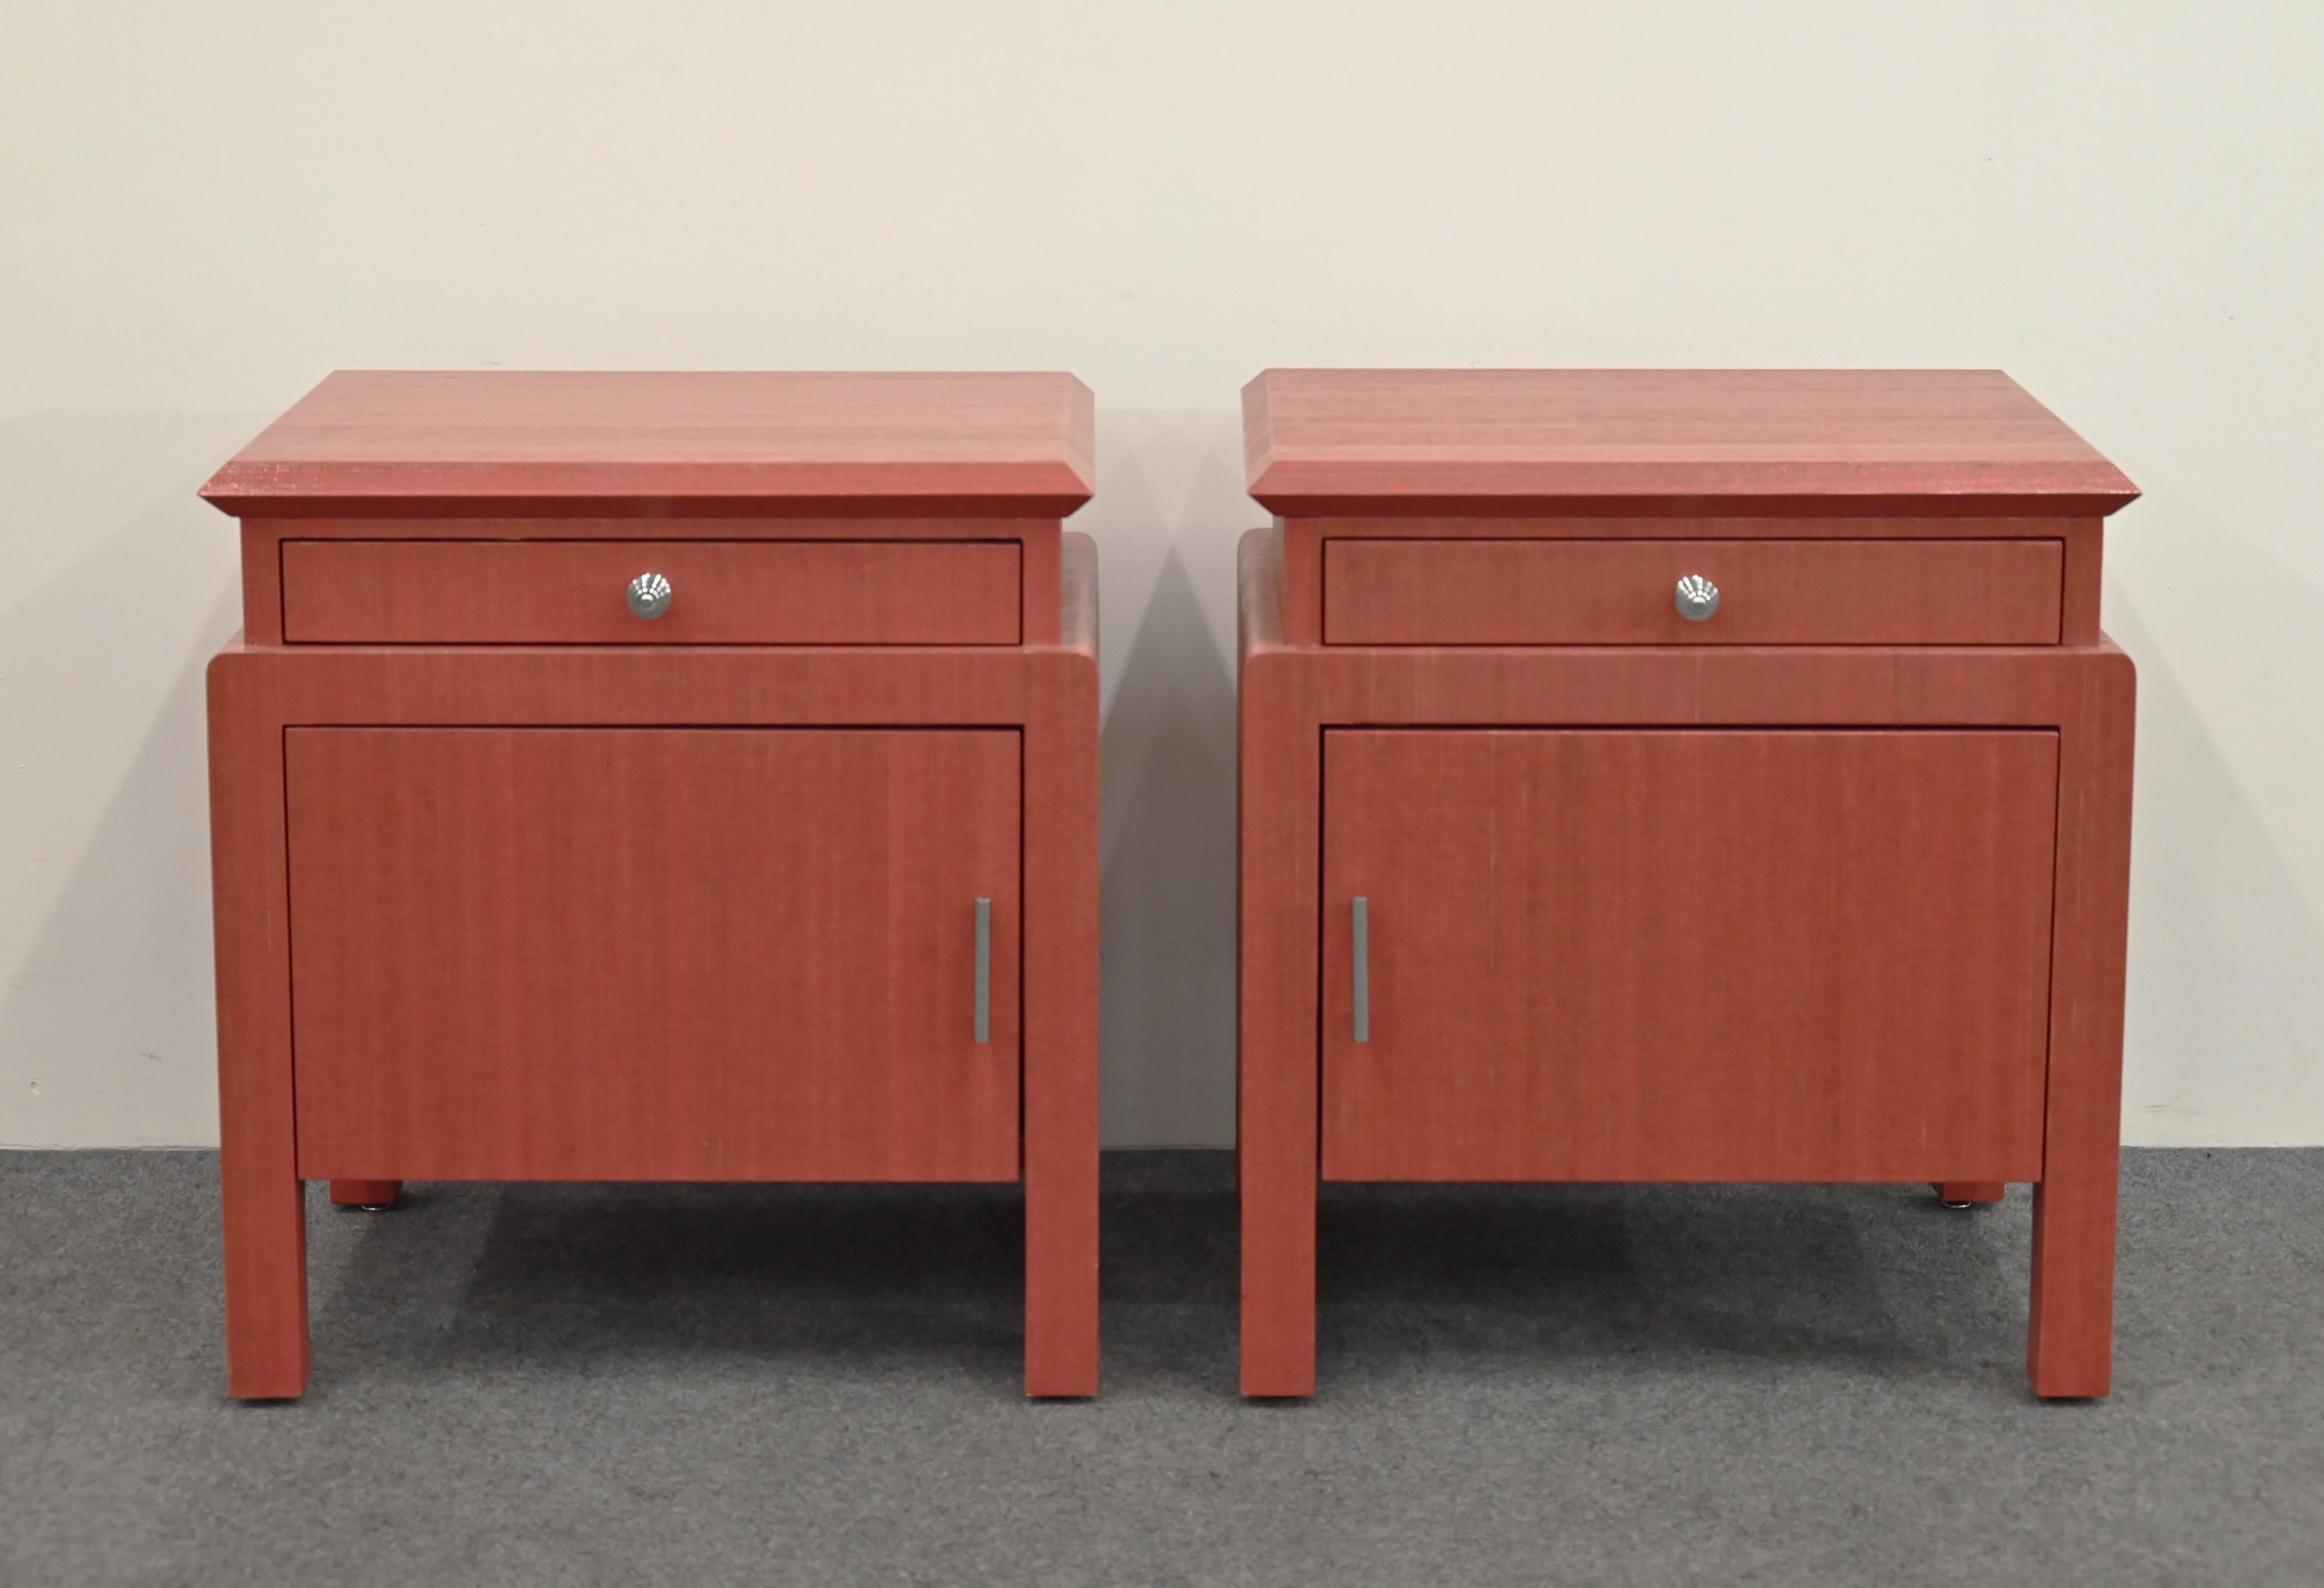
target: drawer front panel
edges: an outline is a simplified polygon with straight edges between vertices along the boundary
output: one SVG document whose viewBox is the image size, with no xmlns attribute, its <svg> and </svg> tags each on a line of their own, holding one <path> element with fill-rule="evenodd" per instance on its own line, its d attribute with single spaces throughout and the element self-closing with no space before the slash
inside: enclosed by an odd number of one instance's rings
<svg viewBox="0 0 2324 1588">
<path fill-rule="evenodd" d="M 2041 1177 L 2059 740 L 2051 730 L 1331 730 L 1325 739 L 1322 1160 L 1325 1178 L 1351 1180 L 2027 1180 Z"/>
<path fill-rule="evenodd" d="M 2059 540 L 1731 539 L 1728 540 L 1397 539 L 1337 538 L 1324 544 L 1324 638 L 1327 643 L 1366 645 L 1735 644 L 2048 645 L 2060 639 L 2064 547 Z M 1679 580 L 1690 574 L 1708 579 L 1720 592 L 1716 610 L 1704 621 L 1689 620 L 1674 600 Z"/>
<path fill-rule="evenodd" d="M 1019 644 L 1022 550 L 1016 541 L 679 541 L 541 540 L 496 541 L 288 539 L 281 545 L 284 641 L 358 644 Z M 632 580 L 650 572 L 661 574 L 673 589 L 666 611 L 650 620 L 631 611 L 625 597 Z"/>
<path fill-rule="evenodd" d="M 296 1106 L 301 1175 L 337 1179 L 1014 1180 L 1019 1156 L 1019 735 L 1014 730 L 307 729 L 286 732 Z"/>
</svg>

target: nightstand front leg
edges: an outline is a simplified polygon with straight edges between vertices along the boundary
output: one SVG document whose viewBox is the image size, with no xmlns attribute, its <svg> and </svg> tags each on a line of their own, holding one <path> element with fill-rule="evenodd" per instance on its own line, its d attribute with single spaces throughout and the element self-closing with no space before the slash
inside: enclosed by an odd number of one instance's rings
<svg viewBox="0 0 2324 1588">
<path fill-rule="evenodd" d="M 1316 1372 L 1316 1266 L 1319 1077 L 1316 1032 L 1319 938 L 1318 855 L 1321 819 L 1321 729 L 1301 711 L 1297 684 L 1305 669 L 1296 656 L 1246 655 L 1242 682 L 1239 856 L 1240 1005 L 1238 1161 L 1241 1216 L 1241 1389 L 1248 1397 L 1303 1397 L 1314 1393 Z"/>
<path fill-rule="evenodd" d="M 309 1381 L 309 1358 L 303 1185 L 281 1171 L 287 1165 L 249 1161 L 253 1154 L 226 1153 L 224 1177 L 225 1273 L 229 1395 L 241 1400 L 293 1399 L 304 1394 Z"/>
<path fill-rule="evenodd" d="M 1047 660 L 1025 732 L 1024 1012 L 1023 1161 L 1026 1228 L 1026 1393 L 1038 1398 L 1089 1398 L 1099 1391 L 1100 826 L 1098 678 L 1093 656 L 1074 655 Z"/>
<path fill-rule="evenodd" d="M 231 650 L 213 662 L 208 674 L 213 869 L 220 1089 L 222 1207 L 229 1394 L 239 1399 L 288 1399 L 303 1394 L 309 1377 L 309 1333 L 303 1192 L 297 1169 L 291 1061 L 287 854 L 281 722 L 274 718 L 263 660 Z"/>
<path fill-rule="evenodd" d="M 2106 1161 L 2053 1177 L 2035 1186 L 2032 1296 L 2028 1354 L 2028 1375 L 2037 1396 L 2052 1399 L 2097 1398 L 2110 1392 L 2116 1206 L 2115 1166 L 2110 1153 Z"/>
</svg>

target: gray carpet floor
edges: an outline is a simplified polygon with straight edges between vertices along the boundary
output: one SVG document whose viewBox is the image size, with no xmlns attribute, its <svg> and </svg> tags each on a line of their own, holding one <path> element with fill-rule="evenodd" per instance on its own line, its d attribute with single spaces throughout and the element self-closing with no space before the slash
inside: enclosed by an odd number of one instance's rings
<svg viewBox="0 0 2324 1588">
<path fill-rule="evenodd" d="M 0 1153 L 0 1583 L 16 1584 L 915 1583 L 1692 1584 L 2324 1583 L 2324 1151 L 2130 1152 L 2126 1162 L 2116 1393 L 2104 1403 L 2038 1404 L 2021 1376 L 2030 1204 L 1954 1215 L 1913 1187 L 1332 1188 L 1323 1207 L 1322 1393 L 1311 1403 L 1244 1403 L 1235 1392 L 1235 1201 L 1222 1153 L 1118 1153 L 1107 1162 L 1104 1394 L 1093 1402 L 1029 1404 L 1019 1393 L 1019 1207 L 1010 1188 L 422 1186 L 389 1215 L 310 1208 L 316 1372 L 304 1402 L 246 1407 L 223 1399 L 215 1157 L 198 1153 Z"/>
</svg>

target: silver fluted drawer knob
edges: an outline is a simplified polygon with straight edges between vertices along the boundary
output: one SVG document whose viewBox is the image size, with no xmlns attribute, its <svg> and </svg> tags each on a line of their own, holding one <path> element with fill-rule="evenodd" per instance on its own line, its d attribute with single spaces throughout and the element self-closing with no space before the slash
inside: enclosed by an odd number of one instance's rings
<svg viewBox="0 0 2324 1588">
<path fill-rule="evenodd" d="M 660 574 L 649 572 L 639 575 L 629 583 L 626 594 L 628 608 L 639 618 L 649 620 L 657 619 L 668 611 L 673 594 L 673 588 L 669 581 Z"/>
<path fill-rule="evenodd" d="M 1677 611 L 1688 620 L 1697 622 L 1708 620 L 1718 610 L 1720 592 L 1712 582 L 1699 574 L 1687 574 L 1677 582 L 1674 599 Z"/>
</svg>

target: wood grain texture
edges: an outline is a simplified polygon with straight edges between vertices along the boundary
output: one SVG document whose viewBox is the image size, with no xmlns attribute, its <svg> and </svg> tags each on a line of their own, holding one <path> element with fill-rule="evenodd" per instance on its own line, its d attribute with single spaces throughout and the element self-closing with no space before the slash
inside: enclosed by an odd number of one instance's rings
<svg viewBox="0 0 2324 1588">
<path fill-rule="evenodd" d="M 2115 467 L 2006 376 L 1994 371 L 1691 371 L 1268 370 L 1244 388 L 1246 472 L 1252 496 L 1285 517 L 1342 512 L 1768 512 L 1840 514 L 1882 511 L 2104 515 L 2135 499 L 2136 490 Z"/>
<path fill-rule="evenodd" d="M 221 650 L 220 660 L 262 682 L 281 726 L 832 726 L 1011 727 L 1021 725 L 1033 707 L 1047 647 L 252 647 L 236 640 Z"/>
<path fill-rule="evenodd" d="M 779 540 L 291 540 L 281 545 L 283 639 L 289 643 L 418 644 L 906 644 L 1015 645 L 1019 641 L 1025 601 L 1017 542 Z M 650 621 L 632 614 L 624 600 L 631 580 L 650 570 L 669 579 L 675 592 L 668 611 Z"/>
<path fill-rule="evenodd" d="M 1281 537 L 1283 638 L 1290 646 L 1323 644 L 1324 546 L 1334 543 L 1374 540 L 1777 541 L 2053 541 L 2064 546 L 2061 640 L 2066 643 L 2094 644 L 2098 634 L 2097 561 L 2102 519 L 2047 516 L 1988 517 L 1957 515 L 1638 513 L 1634 515 L 1517 513 L 1503 516 L 1386 511 L 1360 516 L 1333 515 L 1277 519 Z"/>
<path fill-rule="evenodd" d="M 1738 647 L 1711 655 L 1692 647 L 1296 647 L 1280 641 L 1279 558 L 1252 537 L 1272 540 L 1273 531 L 1254 530 L 1243 539 L 1243 589 L 1267 602 L 1263 615 L 1244 617 L 1244 662 L 1283 657 L 1311 676 L 1298 690 L 1309 724 L 1398 726 L 1789 725 L 1968 727 L 2059 727 L 2084 710 L 2085 675 L 2104 658 L 2126 661 L 2110 641 L 2093 647 Z"/>
<path fill-rule="evenodd" d="M 297 1395 L 309 1372 L 299 1153 L 358 1196 L 404 1172 L 364 1159 L 461 1158 L 469 1172 L 1023 1175 L 1027 1214 L 1027 1388 L 1037 1394 L 1090 1394 L 1097 1389 L 1097 691 L 1093 548 L 1057 521 L 1087 499 L 1093 476 L 1091 394 L 1069 376 L 383 373 L 334 376 L 219 473 L 204 495 L 244 520 L 245 629 L 210 671 L 230 1378 L 236 1395 Z M 957 979 L 951 936 L 915 965 L 906 905 L 945 887 L 965 867 L 996 904 L 994 1038 L 1023 1060 L 939 1122 L 892 1131 L 903 1113 L 941 1114 L 945 1097 L 878 1096 L 881 1079 L 948 1056 L 908 1024 Z M 685 556 L 725 539 L 761 544 L 707 562 L 681 586 L 727 602 L 716 623 L 671 621 L 646 646 L 632 627 L 572 625 L 544 559 L 567 559 L 586 583 L 604 557 Z M 793 829 L 775 826 L 784 778 L 721 758 L 815 736 L 893 747 L 910 739 L 1009 746 L 966 789 L 938 777 L 802 773 Z M 882 1039 L 841 1072 L 733 1062 L 785 973 L 810 983 L 789 1020 Z M 294 1094 L 290 857 L 296 829 L 305 902 L 298 1019 L 317 1076 L 302 1143 Z M 706 1070 L 745 1091 L 793 1082 L 795 1108 L 715 1110 L 699 1083 Z M 836 542 L 939 542 L 940 580 L 873 565 L 922 548 Z M 1029 986 L 1015 968 L 1023 941 L 1037 942 L 1056 972 Z M 596 1088 L 543 1087 L 543 1072 L 578 1061 Z M 773 972 L 736 959 L 770 940 L 793 951 Z M 563 1023 L 555 1054 L 525 1051 L 529 1033 Z M 294 640 L 283 644 L 285 557 L 292 563 Z M 905 879 L 884 895 L 847 890 L 865 875 Z M 350 572 L 366 555 L 423 577 Z M 678 1045 L 649 1074 L 655 1033 Z M 470 601 L 448 629 L 444 589 Z M 507 764 L 465 765 L 480 744 Z"/>
<path fill-rule="evenodd" d="M 297 1168 L 290 1015 L 290 923 L 280 695 L 267 674 L 244 666 L 233 647 L 210 665 L 207 677 L 221 1140 L 221 1181 L 229 1394 L 244 1399 L 293 1398 L 305 1392 L 309 1368 L 303 1192 Z"/>
<path fill-rule="evenodd" d="M 1025 756 L 1024 932 L 1052 971 L 1023 978 L 1024 1168 L 1028 1226 L 1027 1387 L 1034 1394 L 1088 1395 L 1098 1389 L 1096 668 L 1095 551 L 1086 536 L 1065 537 L 1060 594 L 1065 640 L 1058 647 L 862 650 L 683 648 L 614 653 L 588 649 L 290 649 L 230 643 L 210 669 L 223 1106 L 231 1389 L 238 1396 L 296 1396 L 307 1378 L 303 1225 L 300 1217 L 291 1085 L 288 884 L 281 747 L 285 730 L 300 725 L 568 726 L 981 726 L 1020 732 Z"/>
<path fill-rule="evenodd" d="M 2044 514 L 1984 516 L 1858 512 L 1818 514 L 1759 512 L 1598 514 L 1536 513 L 1496 515 L 1392 510 L 1361 515 L 1315 515 L 1277 520 L 1288 549 L 1302 538 L 1316 543 L 1348 539 L 1802 540 L 2056 540 L 2070 538 L 2078 528 L 2096 528 L 2103 520 Z"/>
<path fill-rule="evenodd" d="M 1348 539 L 1323 543 L 1325 643 L 1362 645 L 1740 644 L 2035 645 L 2057 642 L 2061 619 L 2062 544 L 2052 540 L 1630 539 Z M 1706 620 L 1690 621 L 1674 606 L 1675 583 L 1689 574 L 1709 578 L 1720 592 L 1719 609 Z"/>
<path fill-rule="evenodd" d="M 1286 646 L 1307 647 L 1323 644 L 1324 547 L 1332 537 L 1325 533 L 1326 526 L 1366 523 L 1364 519 L 1277 519 L 1268 555 L 1275 565 L 1275 587 L 1279 606 L 1280 642 Z M 1437 524 L 1479 525 L 1492 523 L 1490 519 L 1399 519 L 1381 521 L 1413 526 L 1416 538 L 1423 537 Z"/>
<path fill-rule="evenodd" d="M 583 513 L 654 517 L 685 513 L 1065 515 L 1087 500 L 1093 486 L 1093 407 L 1088 390 L 1070 375 L 1046 373 L 574 372 L 340 372 L 329 376 L 214 475 L 201 494 L 234 514 Z"/>
<path fill-rule="evenodd" d="M 1021 632 L 1022 644 L 1059 645 L 1059 522 L 1055 519 L 906 517 L 803 518 L 694 516 L 678 510 L 685 504 L 670 504 L 674 516 L 663 519 L 578 516 L 560 518 L 381 516 L 352 518 L 252 517 L 242 523 L 245 645 L 254 647 L 281 643 L 281 562 L 284 543 L 328 539 L 441 541 L 617 540 L 639 543 L 705 540 L 940 540 L 1016 542 L 1021 549 L 1023 576 Z"/>
<path fill-rule="evenodd" d="M 1331 730 L 1324 735 L 1323 1175 L 1326 1180 L 1829 1180 L 2036 1178 L 2040 1176 L 2058 739 L 2046 730 Z M 1369 900 L 1370 1040 L 1352 1041 L 1351 900 Z"/>
<path fill-rule="evenodd" d="M 1321 839 L 1320 705 L 1312 693 L 1321 677 L 1302 655 L 1275 649 L 1278 537 L 1258 530 L 1243 541 L 1239 741 L 1238 857 L 1239 1012 L 1237 1159 L 1241 1233 L 1240 1384 L 1247 1397 L 1305 1397 L 1314 1390 L 1318 1087 L 1316 1023 L 1318 858 Z"/>
<path fill-rule="evenodd" d="M 926 513 L 822 518 L 762 514 L 752 516 L 683 510 L 684 504 L 671 503 L 668 516 L 645 518 L 582 513 L 542 516 L 408 514 L 338 517 L 254 513 L 242 520 L 246 536 L 266 536 L 278 546 L 282 540 L 616 540 L 620 541 L 778 540 L 1027 541 L 1060 533 L 1056 518 L 935 516 Z"/>
<path fill-rule="evenodd" d="M 2098 645 L 2104 638 L 2100 628 L 2102 562 L 2105 525 L 2103 519 L 2061 520 L 2065 557 L 2062 584 L 2061 640 L 2063 644 L 2086 647 Z"/>
<path fill-rule="evenodd" d="M 1024 1180 L 1026 1205 L 1026 1391 L 1035 1397 L 1086 1397 L 1099 1391 L 1100 838 L 1098 608 L 1094 544 L 1074 533 L 1063 539 L 1062 596 L 1065 643 L 1034 663 L 1025 721 Z"/>
<path fill-rule="evenodd" d="M 2110 1392 L 2131 823 L 2135 677 L 2129 657 L 2109 647 L 2093 654 L 2079 675 L 2061 740 L 2058 869 L 2044 1172 L 2034 1194 L 2034 1264 L 2027 1367 L 2035 1392 L 2045 1398 L 2096 1397 Z"/>
<path fill-rule="evenodd" d="M 2043 1395 L 2103 1394 L 2108 1374 L 2134 681 L 2130 662 L 2111 642 L 2025 648 L 1737 647 L 1716 655 L 1678 647 L 1328 649 L 1286 642 L 1284 546 L 1294 525 L 1246 535 L 1240 555 L 1243 706 L 1240 829 L 1240 1177 L 1243 1189 L 1243 1372 L 1250 1394 L 1304 1394 L 1313 1389 L 1319 1003 L 1321 759 L 1324 731 L 1334 725 L 1605 726 L 2043 729 L 2056 732 L 2059 758 L 2049 1058 L 2029 1368 Z"/>
<path fill-rule="evenodd" d="M 1019 739 L 1008 730 L 291 728 L 286 737 L 300 1161 L 307 1178 L 465 1180 L 1015 1180 L 1018 1176 Z M 991 899 L 991 1041 L 974 1042 L 974 921 L 977 898 Z"/>
<path fill-rule="evenodd" d="M 277 646 L 282 642 L 281 521 L 246 520 L 240 527 L 242 585 L 244 622 L 239 642 L 247 647 Z"/>
<path fill-rule="evenodd" d="M 1067 644 L 1065 636 L 1073 631 L 1066 625 L 1062 612 L 1068 579 L 1064 539 L 1056 524 L 1041 525 L 1018 537 L 1020 549 L 1020 644 L 1055 647 Z M 1076 538 L 1093 554 L 1093 544 L 1085 534 Z"/>
</svg>

